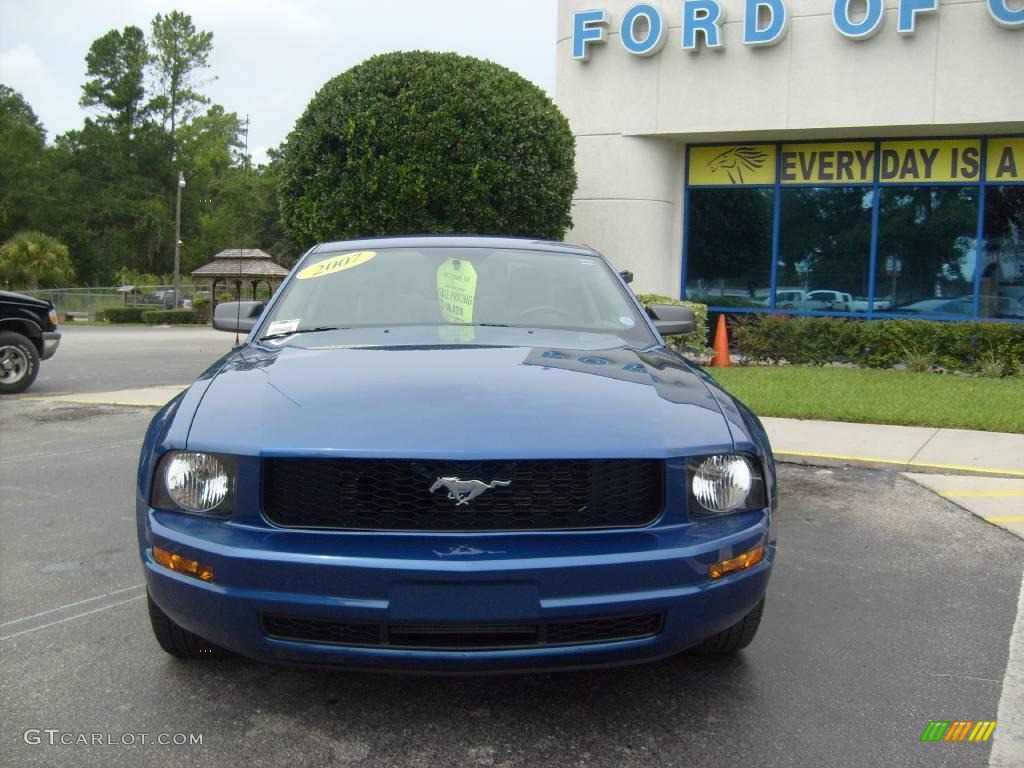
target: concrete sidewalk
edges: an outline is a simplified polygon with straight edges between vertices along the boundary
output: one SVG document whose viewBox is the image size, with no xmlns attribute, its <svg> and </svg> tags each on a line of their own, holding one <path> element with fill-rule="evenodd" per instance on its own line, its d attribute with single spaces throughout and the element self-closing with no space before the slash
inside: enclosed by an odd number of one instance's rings
<svg viewBox="0 0 1024 768">
<path fill-rule="evenodd" d="M 777 458 L 792 463 L 841 466 L 862 466 L 920 473 L 959 474 L 1024 479 L 1024 435 L 966 430 L 801 420 L 784 418 L 762 418 Z"/>
</svg>

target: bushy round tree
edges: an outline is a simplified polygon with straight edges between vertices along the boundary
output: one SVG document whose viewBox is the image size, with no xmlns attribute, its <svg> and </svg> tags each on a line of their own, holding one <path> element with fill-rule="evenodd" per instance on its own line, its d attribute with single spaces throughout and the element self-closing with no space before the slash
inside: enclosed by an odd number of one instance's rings
<svg viewBox="0 0 1024 768">
<path fill-rule="evenodd" d="M 0 246 L 0 286 L 7 282 L 13 288 L 25 288 L 32 289 L 62 287 L 69 285 L 73 282 L 75 275 L 67 246 L 55 238 L 40 232 L 24 231 L 16 234 Z"/>
<path fill-rule="evenodd" d="M 574 140 L 565 117 L 539 87 L 498 64 L 455 54 L 416 51 L 377 55 L 328 81 L 314 97 L 282 148 L 281 212 L 285 229 L 300 243 L 373 235 L 433 233 L 462 233 L 516 235 L 560 239 L 569 225 L 571 197 L 575 189 Z"/>
</svg>

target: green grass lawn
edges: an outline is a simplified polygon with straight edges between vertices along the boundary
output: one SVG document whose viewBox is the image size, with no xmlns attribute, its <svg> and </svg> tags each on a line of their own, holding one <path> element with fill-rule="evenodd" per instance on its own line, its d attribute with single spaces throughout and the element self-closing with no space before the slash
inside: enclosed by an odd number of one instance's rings
<svg viewBox="0 0 1024 768">
<path fill-rule="evenodd" d="M 944 427 L 1006 432 L 1024 433 L 1024 378 L 984 378 L 890 370 L 829 367 L 775 366 L 739 366 L 724 369 L 708 368 L 708 372 L 759 415 L 866 423 Z"/>
</svg>

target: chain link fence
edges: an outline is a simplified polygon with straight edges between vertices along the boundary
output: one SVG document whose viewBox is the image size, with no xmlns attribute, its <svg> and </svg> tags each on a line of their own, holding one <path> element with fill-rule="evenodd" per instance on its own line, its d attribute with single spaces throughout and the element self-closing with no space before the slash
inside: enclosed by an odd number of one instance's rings
<svg viewBox="0 0 1024 768">
<path fill-rule="evenodd" d="M 159 285 L 133 288 L 126 286 L 19 290 L 20 293 L 52 302 L 61 321 L 90 320 L 99 318 L 106 309 L 129 306 L 142 306 L 155 309 L 170 309 L 176 306 L 190 307 L 195 294 L 203 293 L 209 298 L 208 289 L 184 284 L 181 287 L 181 298 L 176 303 L 173 285 Z"/>
</svg>

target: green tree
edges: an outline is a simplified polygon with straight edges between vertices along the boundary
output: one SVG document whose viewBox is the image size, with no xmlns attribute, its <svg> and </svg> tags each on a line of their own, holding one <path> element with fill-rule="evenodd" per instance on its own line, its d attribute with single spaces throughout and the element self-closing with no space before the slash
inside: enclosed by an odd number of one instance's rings
<svg viewBox="0 0 1024 768">
<path fill-rule="evenodd" d="M 33 226 L 41 218 L 42 208 L 47 207 L 45 142 L 45 131 L 34 112 L 21 94 L 5 85 L 0 84 L 0 239 L 6 239 L 18 231 Z"/>
<path fill-rule="evenodd" d="M 17 234 L 0 246 L 0 279 L 16 288 L 34 289 L 66 286 L 74 280 L 74 273 L 67 247 L 55 238 L 40 232 L 25 231 Z"/>
<path fill-rule="evenodd" d="M 198 80 L 198 72 L 209 67 L 209 55 L 212 48 L 212 33 L 207 31 L 197 31 L 189 15 L 176 10 L 165 15 L 157 13 L 152 22 L 150 45 L 153 52 L 153 60 L 159 93 L 152 103 L 162 116 L 165 129 L 174 141 L 178 125 L 196 115 L 202 106 L 209 103 L 210 99 L 197 90 L 202 83 Z"/>
<path fill-rule="evenodd" d="M 90 78 L 82 87 L 80 105 L 87 108 L 94 107 L 102 110 L 98 123 L 128 137 L 132 135 L 145 117 L 145 68 L 150 59 L 143 31 L 136 26 L 128 26 L 122 31 L 112 30 L 93 42 L 86 56 L 87 74 Z"/>
<path fill-rule="evenodd" d="M 571 223 L 570 204 L 575 185 L 574 140 L 566 119 L 543 91 L 514 72 L 493 63 L 451 53 L 399 52 L 375 56 L 327 82 L 311 101 L 281 149 L 283 161 L 280 195 L 282 219 L 288 235 L 300 244 L 341 237 L 403 233 L 463 232 L 560 238 Z"/>
</svg>

